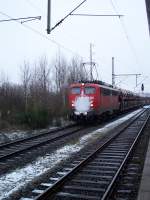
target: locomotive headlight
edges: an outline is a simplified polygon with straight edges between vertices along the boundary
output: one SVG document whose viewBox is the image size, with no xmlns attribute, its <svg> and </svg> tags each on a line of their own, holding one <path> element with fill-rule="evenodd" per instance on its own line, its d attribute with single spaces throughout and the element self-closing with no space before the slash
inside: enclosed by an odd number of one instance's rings
<svg viewBox="0 0 150 200">
<path fill-rule="evenodd" d="M 72 103 L 72 106 L 74 106 L 74 103 Z"/>
<path fill-rule="evenodd" d="M 87 115 L 87 112 L 82 113 L 85 115 Z"/>
<path fill-rule="evenodd" d="M 92 102 L 91 105 L 92 108 L 94 106 Z"/>
</svg>

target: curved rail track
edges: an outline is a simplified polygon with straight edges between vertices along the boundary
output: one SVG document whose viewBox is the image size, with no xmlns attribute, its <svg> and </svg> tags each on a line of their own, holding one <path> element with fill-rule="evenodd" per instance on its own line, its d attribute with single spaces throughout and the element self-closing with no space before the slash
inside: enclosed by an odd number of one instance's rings
<svg viewBox="0 0 150 200">
<path fill-rule="evenodd" d="M 119 176 L 123 169 L 130 156 L 130 155 L 139 139 L 145 127 L 150 115 L 150 110 L 144 110 L 146 111 L 137 115 L 132 122 L 123 129 L 117 133 L 112 135 L 108 140 L 97 149 L 93 153 L 93 149 L 88 149 L 90 150 L 80 157 L 80 159 L 73 162 L 67 167 L 62 170 L 61 172 L 57 172 L 56 177 L 51 177 L 49 182 L 43 183 L 39 186 L 39 188 L 32 191 L 32 197 L 28 199 L 45 200 L 49 199 L 60 200 L 104 200 L 108 199 L 117 181 Z"/>
</svg>

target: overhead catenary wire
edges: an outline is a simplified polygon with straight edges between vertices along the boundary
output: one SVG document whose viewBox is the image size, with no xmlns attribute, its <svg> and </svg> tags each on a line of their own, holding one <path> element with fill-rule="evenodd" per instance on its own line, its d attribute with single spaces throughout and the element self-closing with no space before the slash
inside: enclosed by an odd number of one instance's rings
<svg viewBox="0 0 150 200">
<path fill-rule="evenodd" d="M 124 83 L 124 81 L 125 81 L 129 78 L 127 77 L 126 77 L 122 80 L 121 80 L 115 84 L 116 86 L 122 84 L 127 84 L 127 82 Z"/>
<path fill-rule="evenodd" d="M 149 78 L 149 76 L 145 76 L 137 85 L 138 86 L 134 87 L 134 90 L 139 86 L 147 79 Z"/>
<path fill-rule="evenodd" d="M 67 18 L 75 11 L 84 4 L 87 0 L 85 0 L 83 1 L 72 10 L 63 18 L 56 23 L 50 30 L 50 32 L 55 29 L 55 28 L 61 24 L 62 24 L 63 21 Z"/>
<path fill-rule="evenodd" d="M 108 17 L 112 16 L 110 17 L 115 16 L 120 17 L 124 16 L 119 14 L 115 15 L 101 15 L 87 14 L 78 14 L 72 13 L 75 11 L 84 4 L 87 0 L 82 1 L 79 5 L 78 5 L 71 11 L 63 18 L 56 23 L 49 31 L 49 33 L 55 29 L 55 28 L 61 24 L 62 24 L 63 21 L 70 16 L 78 16 L 76 15 L 81 16 L 94 16 L 98 17 L 99 16 L 104 16 L 102 17 L 106 16 L 104 17 L 108 16 L 106 17 L 110 16 Z"/>
<path fill-rule="evenodd" d="M 35 2 L 34 4 L 31 0 L 23 0 L 26 2 L 33 8 L 36 10 L 41 12 L 45 15 L 46 15 L 44 11 L 39 7 L 36 5 L 35 6 Z"/>
<path fill-rule="evenodd" d="M 42 33 L 35 29 L 25 24 L 21 23 L 18 21 L 14 21 L 14 22 L 18 23 L 26 28 L 30 30 L 36 34 L 47 40 L 52 43 L 65 50 L 71 53 L 80 57 L 81 58 L 82 58 L 84 57 L 80 55 L 76 52 L 75 52 L 72 50 L 68 48 L 56 41 L 52 39 L 51 39 Z M 13 17 L 1 11 L 0 10 L 0 14 L 11 19 L 13 19 Z"/>
<path fill-rule="evenodd" d="M 14 18 L 8 19 L 0 20 L 0 22 L 7 22 L 12 21 L 16 21 L 25 20 L 20 22 L 22 23 L 35 20 L 41 20 L 41 16 L 34 16 L 32 17 L 26 17 Z"/>
<path fill-rule="evenodd" d="M 84 58 L 76 52 L 75 52 L 67 47 L 66 47 L 58 42 L 52 39 L 51 39 L 42 33 L 41 33 L 35 29 L 34 29 L 31 27 L 27 25 L 24 25 L 25 27 L 37 34 L 49 41 L 53 43 L 59 47 L 71 53 L 80 57 L 80 58 Z"/>
<path fill-rule="evenodd" d="M 118 14 L 114 15 L 108 14 L 106 15 L 102 14 L 104 15 L 100 14 L 82 14 L 78 13 L 69 14 L 72 16 L 84 16 L 97 17 L 120 17 L 124 16 L 120 14 L 116 15 Z"/>
<path fill-rule="evenodd" d="M 137 56 L 135 49 L 129 37 L 126 27 L 122 18 L 119 18 L 121 26 L 122 26 L 122 29 L 124 33 L 126 39 L 128 43 L 133 55 L 134 55 L 136 63 L 138 66 L 139 68 L 140 66 Z M 118 11 L 118 10 L 115 5 L 113 0 L 110 0 L 110 2 L 116 14 L 120 13 Z"/>
<path fill-rule="evenodd" d="M 124 22 L 120 19 L 119 19 L 121 24 L 126 38 L 131 48 L 133 48 L 130 41 L 126 28 Z M 110 0 L 111 4 L 113 8 L 117 15 L 118 11 L 113 1 L 114 0 Z"/>
</svg>

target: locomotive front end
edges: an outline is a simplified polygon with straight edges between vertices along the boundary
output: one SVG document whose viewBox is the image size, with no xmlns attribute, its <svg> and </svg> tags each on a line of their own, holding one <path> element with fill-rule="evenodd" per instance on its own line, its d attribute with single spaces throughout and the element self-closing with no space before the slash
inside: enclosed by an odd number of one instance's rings
<svg viewBox="0 0 150 200">
<path fill-rule="evenodd" d="M 96 88 L 90 84 L 78 83 L 79 84 L 75 84 L 71 85 L 69 93 L 69 104 L 71 111 L 71 119 L 75 120 L 86 120 L 93 119 L 96 114 L 96 100 L 97 102 L 96 93 Z"/>
</svg>

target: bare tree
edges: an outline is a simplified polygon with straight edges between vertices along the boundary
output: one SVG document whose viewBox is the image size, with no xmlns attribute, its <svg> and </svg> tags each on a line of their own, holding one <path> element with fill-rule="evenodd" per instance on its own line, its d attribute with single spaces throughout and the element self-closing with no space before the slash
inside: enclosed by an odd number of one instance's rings
<svg viewBox="0 0 150 200">
<path fill-rule="evenodd" d="M 39 58 L 41 59 L 32 66 L 29 62 L 25 61 L 24 62 L 20 69 L 21 71 L 21 84 L 13 84 L 9 82 L 7 77 L 3 74 L 0 81 L 0 116 L 2 120 L 11 123 L 17 123 L 26 124 L 33 128 L 41 127 L 45 127 L 49 122 L 50 118 L 64 116 L 67 114 L 67 105 L 66 100 L 68 83 L 69 84 L 76 81 L 84 80 L 87 76 L 82 66 L 82 61 L 74 57 L 69 63 L 65 58 L 59 54 L 56 58 L 55 62 L 50 66 L 46 57 Z M 51 89 L 55 86 L 55 90 Z"/>
<path fill-rule="evenodd" d="M 88 79 L 88 76 L 84 68 L 82 62 L 83 64 L 82 60 L 80 60 L 77 58 L 72 58 L 68 71 L 68 83 L 70 83 L 74 82 Z"/>
<path fill-rule="evenodd" d="M 40 59 L 38 70 L 39 82 L 41 90 L 42 96 L 42 101 L 44 105 L 47 105 L 48 96 L 50 85 L 50 68 L 48 64 L 48 62 L 46 58 L 47 57 L 44 57 Z"/>
<path fill-rule="evenodd" d="M 27 112 L 28 108 L 28 102 L 29 90 L 31 75 L 30 70 L 30 66 L 28 62 L 24 61 L 24 65 L 22 66 L 21 67 L 21 78 L 23 87 L 23 91 L 25 103 L 25 112 Z"/>
<path fill-rule="evenodd" d="M 56 84 L 57 92 L 61 92 L 60 91 L 67 83 L 67 78 L 68 70 L 67 63 L 64 57 L 59 54 L 56 59 L 55 66 L 55 80 Z"/>
<path fill-rule="evenodd" d="M 48 63 L 46 57 L 42 57 L 41 59 L 40 57 L 39 63 L 35 63 L 33 69 L 31 73 L 30 90 L 30 102 L 32 105 L 33 106 L 37 108 L 38 107 L 48 108 L 48 104 L 50 95 L 49 96 L 50 92 L 51 83 L 50 78 L 50 71 L 51 71 Z"/>
</svg>

